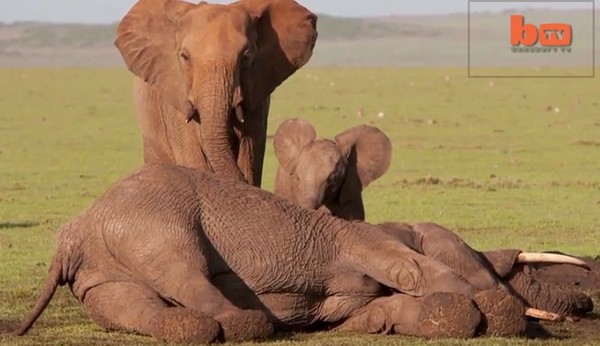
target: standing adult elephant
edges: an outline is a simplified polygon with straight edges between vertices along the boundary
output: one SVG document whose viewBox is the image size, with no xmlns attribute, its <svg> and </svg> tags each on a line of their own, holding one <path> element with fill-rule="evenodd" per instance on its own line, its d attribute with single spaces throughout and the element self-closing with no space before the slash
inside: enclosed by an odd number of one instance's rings
<svg viewBox="0 0 600 346">
<path fill-rule="evenodd" d="M 227 5 L 209 4 L 203 1 L 197 5 L 178 0 L 138 0 L 118 25 L 115 43 L 130 71 L 135 75 L 134 98 L 143 137 L 145 163 L 171 163 L 211 171 L 225 177 L 234 177 L 260 187 L 265 149 L 267 120 L 271 92 L 310 59 L 317 37 L 316 24 L 317 16 L 292 0 L 243 0 Z"/>
</svg>

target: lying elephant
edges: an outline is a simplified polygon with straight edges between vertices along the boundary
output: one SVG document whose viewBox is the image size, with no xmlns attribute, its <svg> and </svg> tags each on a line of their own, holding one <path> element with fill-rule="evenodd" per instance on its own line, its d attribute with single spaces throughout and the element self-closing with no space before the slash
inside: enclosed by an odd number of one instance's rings
<svg viewBox="0 0 600 346">
<path fill-rule="evenodd" d="M 441 262 L 448 266 L 459 275 L 466 278 L 476 288 L 482 290 L 500 287 L 509 291 L 522 299 L 525 305 L 537 309 L 529 309 L 530 316 L 544 319 L 555 320 L 561 319 L 565 315 L 580 315 L 593 310 L 593 302 L 588 296 L 577 290 L 560 288 L 546 283 L 542 280 L 538 280 L 528 274 L 526 266 L 530 263 L 534 264 L 543 263 L 556 263 L 555 258 L 561 258 L 564 264 L 569 264 L 583 267 L 589 270 L 588 264 L 582 260 L 562 255 L 556 256 L 544 253 L 529 255 L 523 253 L 519 250 L 509 249 L 486 252 L 479 252 L 473 249 L 454 233 L 438 225 L 431 223 L 423 223 L 412 226 L 404 223 L 388 223 L 379 224 L 384 231 L 397 239 L 410 248 L 428 257 Z"/>
<path fill-rule="evenodd" d="M 333 140 L 318 138 L 314 127 L 305 119 L 295 118 L 286 121 L 279 126 L 274 137 L 275 154 L 279 163 L 273 192 L 305 208 L 316 209 L 324 205 L 328 210 L 338 217 L 349 220 L 353 219 L 364 220 L 365 215 L 361 192 L 372 182 L 386 173 L 390 166 L 392 155 L 392 145 L 390 139 L 376 127 L 365 125 L 358 125 L 339 134 Z"/>
<path fill-rule="evenodd" d="M 324 139 L 316 139 L 316 130 L 307 120 L 295 118 L 282 123 L 276 131 L 274 142 L 276 155 L 280 165 L 277 172 L 274 192 L 303 207 L 311 209 L 325 208 L 338 217 L 348 220 L 365 220 L 362 191 L 369 183 L 386 173 L 390 163 L 392 148 L 389 138 L 375 127 L 362 125 L 350 129 L 336 136 L 335 141 Z M 479 272 L 471 277 L 477 281 L 471 284 L 480 289 L 490 289 L 494 287 L 509 289 L 520 297 L 526 305 L 541 308 L 545 313 L 530 309 L 531 315 L 548 319 L 559 319 L 563 315 L 591 311 L 593 304 L 589 297 L 575 290 L 561 290 L 527 274 L 529 267 L 517 262 L 519 250 L 508 250 L 480 253 L 471 248 L 452 232 L 433 224 L 422 224 L 414 227 L 398 223 L 385 223 L 382 228 L 416 251 L 448 265 L 459 274 L 469 278 L 469 273 Z"/>
<path fill-rule="evenodd" d="M 474 284 L 478 271 L 459 275 L 447 266 L 410 248 L 383 227 L 340 219 L 323 212 L 302 208 L 286 200 L 248 184 L 218 177 L 212 174 L 178 166 L 151 165 L 142 167 L 116 183 L 80 215 L 61 227 L 56 251 L 42 293 L 30 314 L 13 332 L 14 336 L 26 333 L 49 303 L 58 286 L 67 284 L 93 320 L 104 329 L 135 332 L 174 342 L 204 342 L 262 339 L 281 329 L 305 329 L 319 325 L 363 332 L 385 332 L 426 337 L 472 337 L 481 332 L 492 335 L 519 335 L 525 328 L 524 305 L 506 290 L 480 290 Z"/>
</svg>

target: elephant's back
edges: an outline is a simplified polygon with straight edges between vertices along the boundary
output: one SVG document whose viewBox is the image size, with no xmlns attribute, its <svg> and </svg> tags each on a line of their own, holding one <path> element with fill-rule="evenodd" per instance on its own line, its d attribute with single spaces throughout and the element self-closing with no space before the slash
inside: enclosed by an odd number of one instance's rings
<svg viewBox="0 0 600 346">
<path fill-rule="evenodd" d="M 108 204 L 114 207 L 118 207 L 121 212 L 126 211 L 123 209 L 153 209 L 158 207 L 162 210 L 169 209 L 179 209 L 184 207 L 184 203 L 193 203 L 195 199 L 194 192 L 194 183 L 190 174 L 189 169 L 180 166 L 167 164 L 148 164 L 140 167 L 115 183 L 97 200 L 96 204 Z"/>
<path fill-rule="evenodd" d="M 217 272 L 230 269 L 237 274 L 257 293 L 303 291 L 323 292 L 328 263 L 335 261 L 337 253 L 333 239 L 333 232 L 325 232 L 329 222 L 336 222 L 336 219 L 322 213 L 301 208 L 288 201 L 260 188 L 230 180 L 222 180 L 211 174 L 196 172 L 199 191 L 202 230 L 217 253 L 222 257 L 225 268 L 213 268 Z"/>
<path fill-rule="evenodd" d="M 198 212 L 198 202 L 194 195 L 194 185 L 189 173 L 182 167 L 171 165 L 144 165 L 115 183 L 99 198 L 85 212 L 87 218 L 95 224 L 95 228 L 102 234 L 101 240 L 110 248 L 119 249 L 129 246 L 138 247 L 140 243 L 149 248 L 155 243 L 163 242 L 173 238 L 182 238 L 184 233 L 192 231 L 195 224 L 195 216 Z"/>
<path fill-rule="evenodd" d="M 135 249 L 135 255 L 150 258 L 169 245 L 182 249 L 197 243 L 211 254 L 210 269 L 213 273 L 234 272 L 257 294 L 273 292 L 323 292 L 328 264 L 333 262 L 337 255 L 329 222 L 342 222 L 322 213 L 301 208 L 265 190 L 229 179 L 221 179 L 214 174 L 180 166 L 159 164 L 155 165 L 144 165 L 113 185 L 92 207 L 92 213 L 102 224 L 103 237 L 110 249 Z"/>
<path fill-rule="evenodd" d="M 142 166 L 115 183 L 76 219 L 85 221 L 79 223 L 78 231 L 85 248 L 82 266 L 91 274 L 94 280 L 86 278 L 75 285 L 80 296 L 92 284 L 99 284 L 93 280 L 107 281 L 146 280 L 153 282 L 162 275 L 162 263 L 179 263 L 183 252 L 185 257 L 198 257 L 198 249 L 193 230 L 195 221 L 194 212 L 198 210 L 197 203 L 193 198 L 193 183 L 188 174 L 178 166 L 156 165 L 158 166 Z"/>
</svg>

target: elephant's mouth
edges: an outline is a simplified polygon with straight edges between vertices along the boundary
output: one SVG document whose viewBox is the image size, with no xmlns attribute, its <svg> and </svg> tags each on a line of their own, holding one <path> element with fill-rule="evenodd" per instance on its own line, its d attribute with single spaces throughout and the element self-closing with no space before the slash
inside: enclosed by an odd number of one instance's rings
<svg viewBox="0 0 600 346">
<path fill-rule="evenodd" d="M 327 186 L 326 189 L 323 200 L 324 204 L 331 203 L 340 203 L 341 186 L 342 186 L 341 182 L 335 179 L 334 179 L 332 183 Z"/>
<path fill-rule="evenodd" d="M 243 124 L 245 120 L 245 111 L 242 103 L 239 103 L 236 107 L 232 108 L 231 112 L 232 116 L 236 119 L 238 123 Z M 190 104 L 186 116 L 186 123 L 190 123 L 193 120 L 200 124 L 201 123 L 200 114 L 196 107 Z"/>
</svg>

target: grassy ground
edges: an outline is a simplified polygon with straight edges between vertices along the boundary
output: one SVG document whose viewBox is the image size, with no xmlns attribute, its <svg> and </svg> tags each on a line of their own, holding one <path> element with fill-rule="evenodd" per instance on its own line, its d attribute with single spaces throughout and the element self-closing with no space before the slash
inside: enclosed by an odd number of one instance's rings
<svg viewBox="0 0 600 346">
<path fill-rule="evenodd" d="M 374 124 L 390 135 L 395 149 L 389 173 L 367 189 L 365 195 L 368 220 L 436 221 L 453 229 L 479 250 L 505 247 L 541 250 L 557 249 L 579 255 L 597 255 L 600 251 L 600 119 L 599 83 L 598 79 L 466 79 L 466 69 L 303 69 L 274 94 L 269 130 L 272 134 L 278 124 L 288 117 L 305 117 L 314 123 L 320 135 L 331 136 L 358 123 Z M 33 303 L 46 272 L 57 227 L 82 210 L 117 179 L 141 163 L 140 137 L 133 113 L 130 75 L 122 69 L 41 70 L 27 69 L 0 69 L 0 320 L 13 322 L 21 318 Z M 153 344 L 149 338 L 103 333 L 92 324 L 66 290 L 62 288 L 28 338 L 0 339 L 0 343 L 10 345 Z M 294 336 L 293 341 L 276 341 L 272 344 L 373 345 L 414 344 L 418 341 L 408 338 L 320 334 Z M 271 142 L 266 157 L 264 187 L 271 190 L 276 167 Z M 585 333 L 575 333 L 574 339 L 552 342 L 579 345 L 594 341 Z M 472 344 L 514 344 L 517 340 L 474 340 Z M 430 344 L 457 344 L 450 340 Z M 560 324 L 559 332 L 571 327 Z"/>
</svg>

